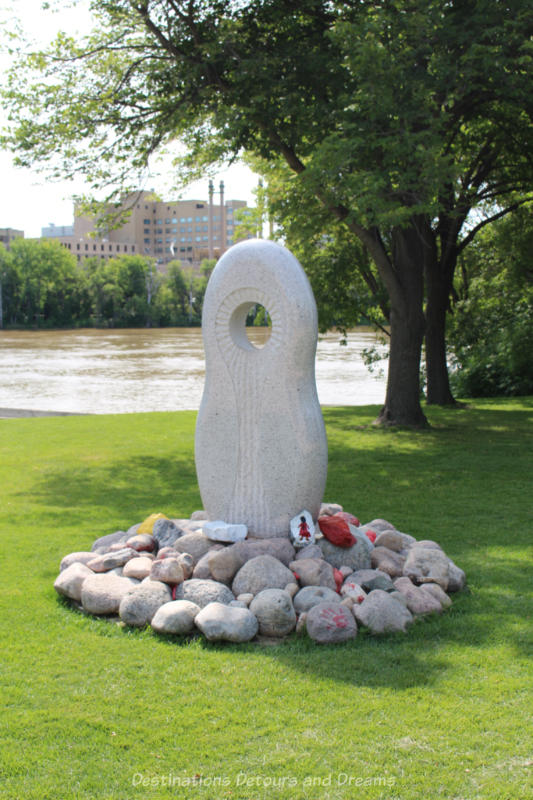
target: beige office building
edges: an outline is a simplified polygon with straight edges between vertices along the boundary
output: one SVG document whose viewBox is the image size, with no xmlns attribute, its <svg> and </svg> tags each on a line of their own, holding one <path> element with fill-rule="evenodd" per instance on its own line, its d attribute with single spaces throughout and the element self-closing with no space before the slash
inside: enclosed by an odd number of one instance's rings
<svg viewBox="0 0 533 800">
<path fill-rule="evenodd" d="M 126 254 L 138 254 L 154 258 L 159 270 L 163 271 L 170 261 L 179 260 L 183 266 L 190 265 L 197 268 L 204 258 L 218 258 L 235 240 L 234 232 L 239 223 L 235 220 L 235 210 L 248 206 L 244 200 L 224 200 L 224 186 L 221 181 L 216 204 L 214 186 L 209 182 L 209 200 L 156 201 L 151 192 L 143 191 L 131 195 L 123 202 L 129 216 L 120 228 L 108 230 L 104 235 L 96 233 L 95 219 L 75 214 L 73 235 L 55 237 L 80 260 L 92 255 L 104 259 Z"/>
</svg>

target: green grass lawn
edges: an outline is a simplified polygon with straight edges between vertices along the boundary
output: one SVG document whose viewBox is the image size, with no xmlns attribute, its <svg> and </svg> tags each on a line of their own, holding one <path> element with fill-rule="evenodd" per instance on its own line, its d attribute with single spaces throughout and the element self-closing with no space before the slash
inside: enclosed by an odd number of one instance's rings
<svg viewBox="0 0 533 800">
<path fill-rule="evenodd" d="M 155 510 L 182 517 L 201 507 L 193 461 L 194 412 L 8 420 L 0 421 L 1 552 L 0 798 L 67 800 L 71 798 L 229 798 L 233 800 L 322 798 L 481 799 L 515 800 L 532 796 L 532 535 L 533 399 L 478 402 L 463 410 L 426 409 L 433 427 L 424 433 L 373 428 L 377 407 L 326 409 L 330 456 L 326 500 L 340 503 L 364 522 L 380 516 L 418 538 L 436 539 L 468 576 L 469 590 L 454 598 L 453 608 L 441 617 L 418 621 L 407 634 L 378 638 L 363 634 L 343 645 L 321 646 L 296 635 L 276 646 L 219 644 L 159 638 L 148 631 L 130 631 L 101 619 L 84 618 L 59 599 L 52 587 L 61 557 L 71 551 L 88 549 L 95 537 L 127 527 Z"/>
</svg>

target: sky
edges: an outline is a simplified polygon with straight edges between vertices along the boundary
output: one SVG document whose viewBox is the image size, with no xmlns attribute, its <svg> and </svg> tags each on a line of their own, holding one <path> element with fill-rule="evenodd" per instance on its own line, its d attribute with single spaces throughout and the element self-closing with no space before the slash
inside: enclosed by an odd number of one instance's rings
<svg viewBox="0 0 533 800">
<path fill-rule="evenodd" d="M 81 180 L 72 182 L 62 181 L 51 181 L 46 175 L 35 170 L 14 167 L 12 153 L 0 151 L 0 176 L 2 188 L 0 195 L 0 228 L 8 227 L 24 230 L 26 238 L 41 236 L 41 228 L 51 224 L 68 225 L 73 223 L 73 195 L 86 194 L 89 188 Z M 51 40 L 60 29 L 73 33 L 78 32 L 91 24 L 87 0 L 74 0 L 69 8 L 65 8 L 66 2 L 61 1 L 62 13 L 54 13 L 53 9 L 43 10 L 43 0 L 17 0 L 16 5 L 10 0 L 0 0 L 0 36 L 3 36 L 3 26 L 12 31 L 17 20 L 25 35 L 42 45 Z M 257 185 L 258 178 L 244 164 L 238 164 L 218 173 L 214 178 L 216 191 L 220 180 L 224 180 L 226 199 L 239 199 L 254 204 L 253 190 Z M 208 179 L 191 185 L 178 197 L 168 197 L 163 190 L 164 182 L 155 176 L 143 188 L 160 191 L 164 199 L 208 199 Z M 0 72 L 9 67 L 9 57 L 0 50 Z M 5 115 L 0 107 L 0 128 L 5 120 Z"/>
</svg>

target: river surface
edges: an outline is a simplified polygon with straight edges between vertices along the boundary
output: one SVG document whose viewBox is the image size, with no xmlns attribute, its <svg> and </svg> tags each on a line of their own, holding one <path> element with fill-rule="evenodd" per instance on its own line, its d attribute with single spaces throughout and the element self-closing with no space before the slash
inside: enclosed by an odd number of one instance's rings
<svg viewBox="0 0 533 800">
<path fill-rule="evenodd" d="M 198 409 L 204 384 L 204 356 L 201 328 L 164 328 L 154 329 L 52 331 L 0 331 L 0 409 L 19 409 L 77 413 L 114 413 Z M 341 337 L 333 332 L 320 336 L 317 350 L 316 375 L 319 399 L 322 405 L 361 405 L 382 403 L 384 399 L 387 361 L 377 362 L 374 374 L 370 374 L 362 359 L 361 352 L 375 345 L 385 354 L 385 348 L 379 345 L 376 334 L 367 329 L 356 329 L 348 334 L 346 346 L 339 344 Z M 258 345 L 268 329 L 252 329 Z"/>
</svg>

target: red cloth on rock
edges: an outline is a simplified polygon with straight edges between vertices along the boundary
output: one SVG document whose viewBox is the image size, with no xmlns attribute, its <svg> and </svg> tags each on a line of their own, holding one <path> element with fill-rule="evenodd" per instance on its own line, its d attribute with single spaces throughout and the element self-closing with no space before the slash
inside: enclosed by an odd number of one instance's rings
<svg viewBox="0 0 533 800">
<path fill-rule="evenodd" d="M 323 516 L 318 519 L 318 523 L 320 530 L 326 539 L 336 546 L 344 548 L 348 548 L 352 546 L 356 543 L 356 539 L 351 533 L 347 522 L 343 518 L 335 516 Z"/>
<path fill-rule="evenodd" d="M 352 514 L 348 512 L 343 511 L 337 512 L 332 516 L 337 517 L 344 519 L 347 522 L 357 527 L 361 526 L 360 525 L 360 520 Z"/>
</svg>

